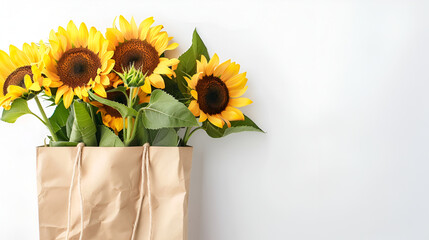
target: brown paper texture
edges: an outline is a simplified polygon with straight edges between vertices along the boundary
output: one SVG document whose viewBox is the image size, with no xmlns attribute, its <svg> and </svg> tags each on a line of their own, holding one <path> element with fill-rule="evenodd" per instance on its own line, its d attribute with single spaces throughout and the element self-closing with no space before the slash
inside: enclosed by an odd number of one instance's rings
<svg viewBox="0 0 429 240">
<path fill-rule="evenodd" d="M 134 222 L 136 218 L 140 194 L 141 174 L 143 147 L 84 147 L 82 152 L 81 171 L 81 190 L 83 201 L 83 239 L 92 240 L 122 240 L 131 239 Z M 149 163 L 152 212 L 152 240 L 187 240 L 188 204 L 189 185 L 192 159 L 192 147 L 149 147 Z M 37 147 L 37 176 L 39 211 L 40 240 L 61 240 L 65 239 L 67 227 L 69 190 L 77 151 L 77 147 Z M 81 213 L 80 198 L 76 174 L 71 199 L 71 217 L 69 239 L 78 240 L 81 228 Z M 140 217 L 137 226 L 135 240 L 149 240 L 150 219 L 149 214 L 149 205 L 146 182 L 144 188 L 144 195 Z"/>
</svg>

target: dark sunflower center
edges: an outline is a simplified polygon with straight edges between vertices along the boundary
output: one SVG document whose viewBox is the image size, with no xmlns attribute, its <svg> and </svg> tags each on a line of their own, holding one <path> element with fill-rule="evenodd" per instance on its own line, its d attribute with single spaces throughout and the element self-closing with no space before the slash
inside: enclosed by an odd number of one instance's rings
<svg viewBox="0 0 429 240">
<path fill-rule="evenodd" d="M 31 77 L 33 76 L 31 68 L 31 66 L 24 66 L 18 68 L 9 75 L 5 81 L 5 82 L 3 86 L 3 93 L 5 94 L 7 93 L 7 89 L 10 85 L 14 85 L 19 86 L 25 88 L 25 86 L 24 79 L 25 75 L 29 75 Z"/>
<path fill-rule="evenodd" d="M 65 52 L 62 56 L 58 62 L 57 71 L 61 81 L 66 85 L 72 87 L 72 88 L 85 86 L 91 79 L 95 79 L 97 75 L 97 71 L 101 66 L 101 60 L 95 53 L 88 49 L 84 48 L 74 48 Z"/>
<path fill-rule="evenodd" d="M 220 78 L 212 76 L 205 76 L 199 80 L 196 86 L 196 90 L 198 94 L 198 100 L 199 106 L 202 111 L 211 115 L 221 113 L 227 107 L 229 100 L 229 94 L 228 89 L 224 82 Z"/>
<path fill-rule="evenodd" d="M 121 73 L 123 72 L 123 68 L 127 68 L 132 65 L 137 69 L 141 69 L 142 73 L 147 73 L 147 77 L 151 75 L 160 62 L 159 59 L 158 53 L 155 48 L 145 41 L 134 39 L 125 42 L 116 47 L 113 58 L 115 62 L 114 70 Z"/>
<path fill-rule="evenodd" d="M 127 104 L 127 100 L 125 96 L 122 92 L 107 92 L 107 99 L 109 99 L 109 100 L 124 104 L 126 105 Z M 121 117 L 121 114 L 115 109 L 109 106 L 105 105 L 103 106 L 106 111 L 106 113 L 112 116 L 113 117 Z"/>
</svg>

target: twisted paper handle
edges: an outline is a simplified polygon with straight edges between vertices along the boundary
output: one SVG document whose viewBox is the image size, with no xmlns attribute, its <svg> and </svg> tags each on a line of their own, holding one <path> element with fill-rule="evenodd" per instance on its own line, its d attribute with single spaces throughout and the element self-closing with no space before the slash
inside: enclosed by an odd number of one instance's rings
<svg viewBox="0 0 429 240">
<path fill-rule="evenodd" d="M 150 165 L 149 156 L 149 150 L 150 144 L 146 143 L 143 150 L 141 168 L 141 178 L 139 204 L 131 238 L 131 240 L 134 240 L 138 224 L 142 209 L 142 205 L 144 196 L 144 184 L 146 176 L 147 178 L 147 185 L 148 195 L 150 227 L 149 230 L 149 235 L 148 239 L 152 240 L 153 219 L 152 214 L 151 188 L 150 178 L 149 163 Z M 71 205 L 72 193 L 74 186 L 74 181 L 77 169 L 78 173 L 78 187 L 81 204 L 81 229 L 80 233 L 79 240 L 82 240 L 84 227 L 84 223 L 83 198 L 81 186 L 81 171 L 82 153 L 84 145 L 83 143 L 79 143 L 77 147 L 78 147 L 77 154 L 73 169 L 72 177 L 69 190 L 68 209 L 68 216 L 66 236 L 66 240 L 69 240 L 70 227 L 71 219 Z"/>
<path fill-rule="evenodd" d="M 84 143 L 79 143 L 77 147 L 78 149 L 76 158 L 73 169 L 72 177 L 69 190 L 68 209 L 68 219 L 67 223 L 66 240 L 69 240 L 70 227 L 71 219 L 71 203 L 72 193 L 74 185 L 74 180 L 76 172 L 76 168 L 78 171 L 78 187 L 81 204 L 81 228 L 79 240 L 82 240 L 83 234 L 83 198 L 81 188 L 81 168 L 82 156 L 82 152 L 84 145 Z"/>
<path fill-rule="evenodd" d="M 149 213 L 149 221 L 150 226 L 149 231 L 149 235 L 148 240 L 152 240 L 152 229 L 153 223 L 152 225 L 153 220 L 152 213 L 151 189 L 149 165 L 150 164 L 149 157 L 149 147 L 150 147 L 149 143 L 145 143 L 144 146 L 142 157 L 141 170 L 141 175 L 140 194 L 137 213 L 135 221 L 131 238 L 131 240 L 134 240 L 136 232 L 137 227 L 141 213 L 143 200 L 144 196 L 144 183 L 146 176 L 147 178 L 147 189 L 148 193 Z"/>
</svg>

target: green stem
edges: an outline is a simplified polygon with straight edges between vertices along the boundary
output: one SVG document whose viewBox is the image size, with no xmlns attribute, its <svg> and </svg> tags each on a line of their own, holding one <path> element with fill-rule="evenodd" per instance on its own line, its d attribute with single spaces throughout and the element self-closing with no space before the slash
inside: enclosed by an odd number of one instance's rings
<svg viewBox="0 0 429 240">
<path fill-rule="evenodd" d="M 49 130 L 51 134 L 54 141 L 58 141 L 58 137 L 57 137 L 49 120 L 47 117 L 42 105 L 41 105 L 40 101 L 36 95 L 34 98 L 36 102 L 43 119 L 45 123 L 45 124 Z"/>
<path fill-rule="evenodd" d="M 189 130 L 192 128 L 187 127 L 187 129 L 184 136 L 183 141 L 184 146 L 186 146 L 188 141 L 189 141 L 190 137 L 198 130 L 203 128 L 202 127 L 198 127 L 189 132 Z"/>
<path fill-rule="evenodd" d="M 136 118 L 133 129 L 131 133 L 131 137 L 125 141 L 125 146 L 129 146 L 130 143 L 134 140 L 136 133 L 137 129 L 137 125 L 140 120 L 140 112 L 139 112 Z"/>
<path fill-rule="evenodd" d="M 39 116 L 32 112 L 29 113 L 34 116 L 38 119 L 45 125 L 46 125 L 45 121 L 42 120 Z"/>
<path fill-rule="evenodd" d="M 126 142 L 130 142 L 131 134 L 133 130 L 132 116 L 127 118 L 128 124 L 127 128 Z M 135 88 L 131 86 L 130 91 L 128 103 L 128 107 L 131 108 L 133 107 L 134 101 L 134 97 L 133 99 Z M 125 126 L 124 127 L 125 129 Z"/>
<path fill-rule="evenodd" d="M 139 91 L 140 88 L 138 87 L 136 88 L 134 93 L 135 97 L 133 101 L 133 107 L 137 102 Z"/>
<path fill-rule="evenodd" d="M 123 135 L 124 143 L 127 139 L 126 138 L 127 134 L 127 130 L 125 126 L 126 126 L 126 118 L 123 118 Z"/>
</svg>

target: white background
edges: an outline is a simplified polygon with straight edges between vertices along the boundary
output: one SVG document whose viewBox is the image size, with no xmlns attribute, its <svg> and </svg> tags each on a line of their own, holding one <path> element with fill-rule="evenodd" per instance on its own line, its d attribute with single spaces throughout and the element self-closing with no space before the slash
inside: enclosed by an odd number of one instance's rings
<svg viewBox="0 0 429 240">
<path fill-rule="evenodd" d="M 190 200 L 190 240 L 311 240 L 315 239 L 344 240 L 362 240 L 429 239 L 429 126 L 429 3 L 422 1 L 373 0 L 339 1 L 332 0 L 320 1 L 185 1 L 37 1 L 25 2 L 8 0 L 0 3 L 0 48 L 7 51 L 9 44 L 21 46 L 23 42 L 46 40 L 51 29 L 66 25 L 71 18 L 78 23 L 83 21 L 104 31 L 117 15 L 134 16 L 138 22 L 152 15 L 181 46 L 169 56 L 177 56 L 189 47 L 194 26 L 198 29 L 211 54 L 218 53 L 222 61 L 231 58 L 241 64 L 242 70 L 248 72 L 249 90 L 246 95 L 255 102 L 242 110 L 265 130 L 266 134 L 246 133 L 229 136 L 223 139 L 210 139 L 202 132 L 196 134 L 190 142 L 195 148 Z M 13 125 L 0 122 L 0 239 L 32 240 L 38 238 L 38 227 L 35 164 L 35 146 L 40 145 L 48 132 L 30 116 L 26 116 Z"/>
</svg>

